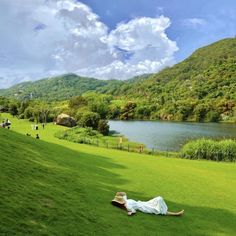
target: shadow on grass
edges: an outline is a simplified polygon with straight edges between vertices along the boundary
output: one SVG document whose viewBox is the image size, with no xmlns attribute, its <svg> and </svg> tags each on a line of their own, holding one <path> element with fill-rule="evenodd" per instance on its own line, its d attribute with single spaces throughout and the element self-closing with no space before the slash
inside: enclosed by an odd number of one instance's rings
<svg viewBox="0 0 236 236">
<path fill-rule="evenodd" d="M 122 136 L 121 133 L 115 130 L 110 130 L 109 132 L 109 136 Z"/>
<path fill-rule="evenodd" d="M 126 192 L 136 200 L 145 200 L 146 193 L 132 192 L 127 189 L 118 189 L 124 184 L 128 184 L 128 180 L 113 172 L 114 169 L 126 169 L 124 165 L 114 163 L 107 157 L 75 151 L 60 145 L 50 143 L 7 131 L 0 134 L 1 178 L 1 197 L 0 201 L 1 219 L 1 233 L 11 235 L 215 235 L 219 234 L 234 235 L 235 229 L 236 215 L 227 210 L 204 207 L 182 205 L 166 200 L 169 209 L 175 211 L 182 209 L 186 212 L 184 217 L 165 217 L 146 214 L 139 212 L 133 217 L 128 217 L 125 212 L 109 204 L 116 191 L 121 190 Z"/>
<path fill-rule="evenodd" d="M 196 205 L 192 206 L 181 204 L 177 204 L 177 203 L 166 200 L 166 202 L 170 211 L 177 211 L 183 209 L 186 211 L 183 217 L 176 217 L 166 216 L 158 218 L 160 230 L 162 229 L 167 235 L 173 235 L 171 234 L 178 235 L 234 235 L 236 228 L 235 224 L 236 220 L 236 215 L 233 211 L 229 211 L 225 209 L 221 209 L 208 207 L 201 207 Z M 144 219 L 147 221 L 148 225 L 148 219 Z"/>
<path fill-rule="evenodd" d="M 103 224 L 99 222 L 100 214 L 100 207 L 108 205 L 115 192 L 118 190 L 116 186 L 127 182 L 118 175 L 112 172 L 112 169 L 117 168 L 121 169 L 126 167 L 113 163 L 107 158 L 75 151 L 59 145 L 46 142 L 29 137 L 6 130 L 0 130 L 0 171 L 1 181 L 0 186 L 1 192 L 0 207 L 1 213 L 0 234 L 6 234 L 13 235 L 17 234 L 32 235 L 48 234 L 59 235 L 67 235 L 68 231 L 72 235 L 87 235 L 98 231 L 102 232 L 104 228 Z"/>
</svg>

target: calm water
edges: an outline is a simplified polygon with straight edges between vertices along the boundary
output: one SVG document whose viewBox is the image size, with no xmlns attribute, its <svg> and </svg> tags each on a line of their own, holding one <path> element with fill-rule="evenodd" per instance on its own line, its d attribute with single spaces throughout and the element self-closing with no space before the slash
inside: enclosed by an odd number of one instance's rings
<svg viewBox="0 0 236 236">
<path fill-rule="evenodd" d="M 236 124 L 229 124 L 207 123 L 170 122 L 158 121 L 109 121 L 110 130 L 114 130 L 126 136 L 129 140 L 144 143 L 149 149 L 154 148 L 165 151 L 176 151 L 180 149 L 182 145 L 186 143 L 190 139 L 195 139 L 203 137 L 220 138 L 236 138 Z"/>
</svg>

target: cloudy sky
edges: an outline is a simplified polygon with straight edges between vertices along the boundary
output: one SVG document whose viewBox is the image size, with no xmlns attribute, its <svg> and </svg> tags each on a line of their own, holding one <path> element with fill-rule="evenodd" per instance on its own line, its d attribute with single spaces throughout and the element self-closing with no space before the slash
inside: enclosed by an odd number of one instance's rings
<svg viewBox="0 0 236 236">
<path fill-rule="evenodd" d="M 74 0 L 0 0 L 0 88 L 8 87 L 19 82 L 30 80 L 35 80 L 46 77 L 72 72 L 81 75 L 104 79 L 126 79 L 140 74 L 157 72 L 164 67 L 169 66 L 184 59 L 199 47 L 227 37 L 234 37 L 236 33 L 236 0 L 173 0 L 169 1 L 163 0 L 82 0 L 78 1 Z"/>
</svg>

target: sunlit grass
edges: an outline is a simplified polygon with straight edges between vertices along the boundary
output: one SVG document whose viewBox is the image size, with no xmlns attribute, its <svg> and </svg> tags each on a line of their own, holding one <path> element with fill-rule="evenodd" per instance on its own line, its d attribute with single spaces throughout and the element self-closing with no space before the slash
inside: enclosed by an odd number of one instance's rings
<svg viewBox="0 0 236 236">
<path fill-rule="evenodd" d="M 65 140 L 60 140 L 54 137 L 54 133 L 68 128 L 47 124 L 44 130 L 40 126 L 38 131 L 32 130 L 31 125 L 28 121 L 7 117 L 13 122 L 10 130 L 0 128 L 0 213 L 0 234 L 5 235 L 234 235 L 236 228 L 235 224 L 236 219 L 236 166 L 232 163 L 220 163 L 205 161 L 192 161 L 183 159 L 158 157 L 154 156 L 137 154 L 69 142 Z M 132 217 L 128 217 L 125 212 L 111 205 L 110 201 L 117 190 L 127 191 L 129 198 L 144 200 L 160 195 L 165 199 L 170 210 L 176 210 L 185 209 L 185 216 L 179 218 L 158 216 L 140 213 Z M 34 139 L 37 132 L 40 136 L 40 140 Z M 30 132 L 31 138 L 25 135 Z"/>
</svg>

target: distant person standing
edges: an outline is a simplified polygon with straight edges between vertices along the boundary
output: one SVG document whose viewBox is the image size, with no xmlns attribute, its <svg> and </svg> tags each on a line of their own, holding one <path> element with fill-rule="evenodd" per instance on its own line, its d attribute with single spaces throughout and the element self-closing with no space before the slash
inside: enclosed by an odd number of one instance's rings
<svg viewBox="0 0 236 236">
<path fill-rule="evenodd" d="M 139 153 L 142 153 L 144 151 L 144 147 L 145 146 L 141 145 L 139 147 Z"/>
<path fill-rule="evenodd" d="M 45 123 L 42 123 L 42 127 L 44 130 L 45 124 Z"/>
<path fill-rule="evenodd" d="M 121 145 L 123 142 L 123 138 L 121 136 L 119 139 L 119 144 Z"/>
<path fill-rule="evenodd" d="M 122 149 L 123 138 L 121 136 L 119 139 L 119 148 Z"/>
<path fill-rule="evenodd" d="M 7 118 L 5 124 L 6 126 L 10 126 L 11 125 L 11 121 Z"/>
<path fill-rule="evenodd" d="M 145 151 L 144 150 L 144 145 L 141 145 L 141 152 Z"/>
</svg>

